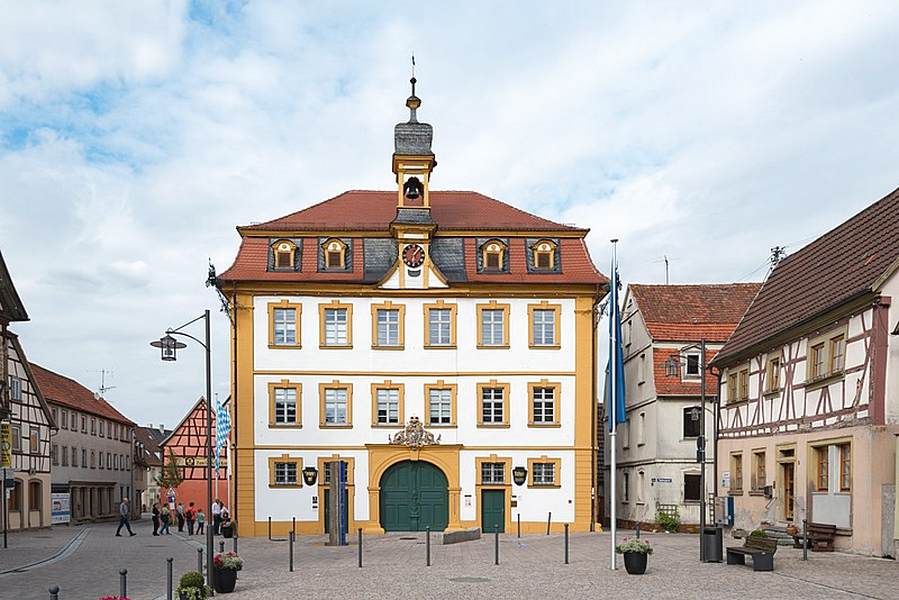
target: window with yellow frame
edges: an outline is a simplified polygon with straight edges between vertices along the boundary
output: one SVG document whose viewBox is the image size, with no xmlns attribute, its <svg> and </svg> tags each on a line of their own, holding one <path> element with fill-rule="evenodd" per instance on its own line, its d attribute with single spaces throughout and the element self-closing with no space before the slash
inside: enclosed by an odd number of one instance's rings
<svg viewBox="0 0 899 600">
<path fill-rule="evenodd" d="M 561 305 L 551 303 L 543 301 L 538 304 L 528 304 L 529 326 L 529 348 L 535 348 L 556 349 L 560 348 L 561 320 Z"/>
<path fill-rule="evenodd" d="M 478 304 L 476 308 L 478 332 L 477 339 L 477 347 L 481 349 L 504 349 L 509 348 L 509 316 L 510 308 L 509 304 L 501 304 L 492 299 L 488 304 Z"/>
<path fill-rule="evenodd" d="M 395 350 L 400 350 L 404 348 L 405 338 L 405 305 L 388 302 L 371 305 L 372 333 L 372 348 L 380 350 L 384 349 Z"/>
<path fill-rule="evenodd" d="M 528 488 L 556 488 L 560 487 L 561 458 L 549 458 L 544 455 L 538 458 L 528 458 Z"/>
<path fill-rule="evenodd" d="M 483 271 L 503 271 L 505 266 L 505 257 L 507 250 L 506 244 L 500 240 L 494 239 L 486 242 L 481 246 Z"/>
<path fill-rule="evenodd" d="M 487 383 L 477 383 L 478 413 L 477 427 L 509 427 L 509 383 L 499 383 L 494 379 Z"/>
<path fill-rule="evenodd" d="M 272 382 L 268 384 L 269 405 L 269 425 L 273 428 L 298 428 L 302 426 L 302 383 L 292 382 L 286 379 L 279 382 Z"/>
<path fill-rule="evenodd" d="M 559 409 L 561 394 L 561 382 L 551 382 L 545 379 L 538 382 L 528 383 L 529 413 L 528 427 L 560 427 Z"/>
<path fill-rule="evenodd" d="M 372 427 L 396 427 L 404 424 L 404 383 L 395 384 L 388 380 L 381 383 L 371 383 L 372 409 Z"/>
<path fill-rule="evenodd" d="M 353 347 L 353 305 L 348 303 L 342 303 L 337 300 L 333 300 L 328 304 L 319 304 L 320 342 L 320 349 L 348 349 Z"/>
<path fill-rule="evenodd" d="M 278 349 L 297 349 L 301 347 L 301 326 L 302 304 L 282 300 L 278 302 L 268 303 L 269 339 L 269 348 Z"/>
<path fill-rule="evenodd" d="M 556 262 L 556 255 L 557 249 L 555 243 L 549 240 L 541 240 L 532 246 L 533 251 L 534 263 L 533 267 L 538 270 L 550 270 L 554 269 Z"/>
<path fill-rule="evenodd" d="M 342 240 L 335 238 L 331 238 L 322 243 L 323 261 L 325 270 L 346 270 L 346 254 L 347 246 Z"/>
<path fill-rule="evenodd" d="M 295 266 L 295 260 L 297 248 L 296 244 L 289 240 L 283 239 L 277 241 L 272 245 L 273 259 L 273 265 L 275 270 L 294 270 Z"/>
<path fill-rule="evenodd" d="M 456 427 L 457 403 L 457 384 L 446 384 L 442 379 L 433 384 L 425 384 L 424 389 L 425 411 L 425 423 L 427 427 Z"/>
<path fill-rule="evenodd" d="M 269 488 L 299 488 L 303 487 L 302 478 L 303 461 L 302 457 L 293 457 L 287 454 L 283 454 L 277 457 L 273 456 L 268 458 L 269 474 Z"/>
<path fill-rule="evenodd" d="M 351 383 L 341 383 L 335 380 L 330 383 L 319 383 L 320 428 L 351 428 L 353 411 L 353 387 Z"/>
<path fill-rule="evenodd" d="M 424 349 L 447 349 L 456 347 L 456 325 L 457 305 L 453 303 L 446 303 L 442 300 L 438 300 L 434 303 L 424 304 Z"/>
</svg>

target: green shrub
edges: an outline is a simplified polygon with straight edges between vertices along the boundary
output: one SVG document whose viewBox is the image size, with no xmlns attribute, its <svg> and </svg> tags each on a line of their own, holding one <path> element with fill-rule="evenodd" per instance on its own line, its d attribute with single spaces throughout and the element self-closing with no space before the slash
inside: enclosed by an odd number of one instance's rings
<svg viewBox="0 0 899 600">
<path fill-rule="evenodd" d="M 759 538 L 766 538 L 768 537 L 765 531 L 761 529 L 755 529 L 750 533 L 750 537 Z"/>
<path fill-rule="evenodd" d="M 192 588 L 200 588 L 204 587 L 205 583 L 203 575 L 196 571 L 191 571 L 184 574 L 179 581 L 179 588 L 183 589 Z"/>
<path fill-rule="evenodd" d="M 672 515 L 668 514 L 669 513 L 657 512 L 656 519 L 657 523 L 664 529 L 669 532 L 676 532 L 680 524 L 679 514 L 676 513 Z"/>
</svg>

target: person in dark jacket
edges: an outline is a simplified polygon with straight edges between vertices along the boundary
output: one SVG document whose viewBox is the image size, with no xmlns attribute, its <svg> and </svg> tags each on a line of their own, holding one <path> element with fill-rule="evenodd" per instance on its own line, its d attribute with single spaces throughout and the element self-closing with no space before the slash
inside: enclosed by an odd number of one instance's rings
<svg viewBox="0 0 899 600">
<path fill-rule="evenodd" d="M 158 503 L 154 503 L 152 508 L 152 512 L 153 534 L 151 535 L 158 536 L 159 534 L 158 532 L 160 524 L 160 513 Z"/>
</svg>

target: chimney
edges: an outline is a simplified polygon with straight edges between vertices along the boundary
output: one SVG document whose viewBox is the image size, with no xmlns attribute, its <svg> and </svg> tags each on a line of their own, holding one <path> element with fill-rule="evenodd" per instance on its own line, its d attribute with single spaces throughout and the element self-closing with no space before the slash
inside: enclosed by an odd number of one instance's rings
<svg viewBox="0 0 899 600">
<path fill-rule="evenodd" d="M 164 434 L 165 430 L 164 424 L 159 424 L 159 430 L 161 434 Z"/>
</svg>

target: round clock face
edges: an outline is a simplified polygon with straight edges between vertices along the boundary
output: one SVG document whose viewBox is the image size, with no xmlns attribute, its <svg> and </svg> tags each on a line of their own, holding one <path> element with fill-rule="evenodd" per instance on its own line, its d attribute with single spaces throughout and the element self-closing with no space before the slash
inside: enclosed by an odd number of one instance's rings
<svg viewBox="0 0 899 600">
<path fill-rule="evenodd" d="M 423 248 L 417 244 L 410 244 L 405 247 L 402 254 L 403 261 L 409 268 L 417 268 L 423 264 L 425 256 Z"/>
</svg>

